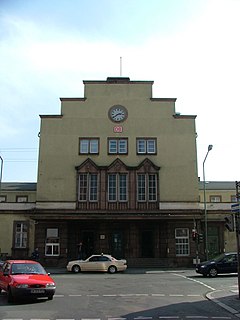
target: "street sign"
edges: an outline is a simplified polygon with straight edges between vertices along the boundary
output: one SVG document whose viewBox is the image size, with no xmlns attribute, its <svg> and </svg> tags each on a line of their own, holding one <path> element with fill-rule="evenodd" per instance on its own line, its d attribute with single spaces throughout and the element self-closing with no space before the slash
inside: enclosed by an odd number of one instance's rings
<svg viewBox="0 0 240 320">
<path fill-rule="evenodd" d="M 232 204 L 231 207 L 231 211 L 234 212 L 238 212 L 239 214 L 240 208 L 239 203 L 235 203 L 237 204 Z"/>
</svg>

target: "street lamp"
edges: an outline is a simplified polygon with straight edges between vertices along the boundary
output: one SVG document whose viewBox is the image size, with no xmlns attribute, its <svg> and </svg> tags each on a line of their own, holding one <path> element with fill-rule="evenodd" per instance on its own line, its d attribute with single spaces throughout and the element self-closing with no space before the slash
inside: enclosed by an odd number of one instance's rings
<svg viewBox="0 0 240 320">
<path fill-rule="evenodd" d="M 205 244 L 206 260 L 208 260 L 208 233 L 207 218 L 207 214 L 206 197 L 206 189 L 205 172 L 205 162 L 207 158 L 209 152 L 212 150 L 213 146 L 214 145 L 208 145 L 208 149 L 207 153 L 203 162 L 203 171 L 204 193 L 204 210 L 205 228 Z"/>
</svg>

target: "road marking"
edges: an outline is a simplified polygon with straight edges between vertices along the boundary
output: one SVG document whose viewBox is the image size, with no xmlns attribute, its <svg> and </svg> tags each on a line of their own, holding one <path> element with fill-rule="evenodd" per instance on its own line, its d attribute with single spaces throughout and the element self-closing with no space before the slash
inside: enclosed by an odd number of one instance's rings
<svg viewBox="0 0 240 320">
<path fill-rule="evenodd" d="M 191 281 L 195 282 L 204 286 L 211 290 L 216 290 L 216 289 L 210 286 L 209 286 L 206 284 L 198 280 L 189 278 L 189 277 L 183 275 L 177 274 L 173 274 L 179 277 L 181 277 Z"/>
</svg>

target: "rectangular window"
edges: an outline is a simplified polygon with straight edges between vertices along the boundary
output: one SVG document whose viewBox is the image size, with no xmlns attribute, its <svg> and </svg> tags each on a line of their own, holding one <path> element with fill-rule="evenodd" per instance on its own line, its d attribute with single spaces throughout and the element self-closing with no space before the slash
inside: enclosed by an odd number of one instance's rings
<svg viewBox="0 0 240 320">
<path fill-rule="evenodd" d="M 139 202 L 146 201 L 150 201 L 148 202 L 155 201 L 153 202 L 157 201 L 157 175 L 155 174 L 138 174 L 137 177 L 137 199 Z"/>
<path fill-rule="evenodd" d="M 188 256 L 189 254 L 189 229 L 187 228 L 176 228 L 175 231 L 175 236 L 176 252 L 176 256 Z"/>
<path fill-rule="evenodd" d="M 99 138 L 80 138 L 80 154 L 98 154 L 99 152 Z"/>
<path fill-rule="evenodd" d="M 137 179 L 137 195 L 138 195 L 137 197 L 138 201 L 146 201 L 146 175 L 144 174 L 138 174 Z"/>
<path fill-rule="evenodd" d="M 97 174 L 87 173 L 83 173 L 79 174 L 79 191 L 78 200 L 82 202 L 87 201 L 98 201 L 98 176 Z"/>
<path fill-rule="evenodd" d="M 117 175 L 115 174 L 109 174 L 108 177 L 108 201 L 117 201 Z"/>
<path fill-rule="evenodd" d="M 17 248 L 25 248 L 27 247 L 28 233 L 28 223 L 24 221 L 22 222 L 15 222 L 14 225 L 14 239 L 15 237 L 14 243 L 14 247 Z"/>
<path fill-rule="evenodd" d="M 211 196 L 210 194 L 210 202 L 216 202 L 214 203 L 221 202 L 221 196 Z"/>
<path fill-rule="evenodd" d="M 157 153 L 156 148 L 156 138 L 137 138 L 137 154 L 155 154 Z"/>
<path fill-rule="evenodd" d="M 45 247 L 45 255 L 48 256 L 59 256 L 60 254 L 60 240 L 58 234 L 58 228 L 48 228 L 47 231 Z"/>
<path fill-rule="evenodd" d="M 16 196 L 16 202 L 20 203 L 21 201 L 21 203 L 24 202 L 28 202 L 28 196 Z"/>
<path fill-rule="evenodd" d="M 108 177 L 108 201 L 113 202 L 120 201 L 127 201 L 127 174 L 109 174 Z"/>
<path fill-rule="evenodd" d="M 156 201 L 157 199 L 157 183 L 156 174 L 149 174 L 148 179 L 149 189 L 148 187 L 149 193 L 149 201 Z"/>
<path fill-rule="evenodd" d="M 6 202 L 7 200 L 7 196 L 0 196 L 0 204 L 2 202 Z"/>
<path fill-rule="evenodd" d="M 128 139 L 126 138 L 109 138 L 108 141 L 108 150 L 109 154 L 127 154 L 128 152 Z"/>
</svg>

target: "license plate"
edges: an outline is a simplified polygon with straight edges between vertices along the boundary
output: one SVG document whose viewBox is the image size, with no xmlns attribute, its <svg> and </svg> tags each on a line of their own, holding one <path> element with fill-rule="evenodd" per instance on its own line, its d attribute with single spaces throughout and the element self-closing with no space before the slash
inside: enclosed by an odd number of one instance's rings
<svg viewBox="0 0 240 320">
<path fill-rule="evenodd" d="M 31 292 L 32 293 L 34 294 L 35 292 L 35 294 L 40 293 L 45 293 L 45 290 L 43 289 L 32 289 Z"/>
</svg>

